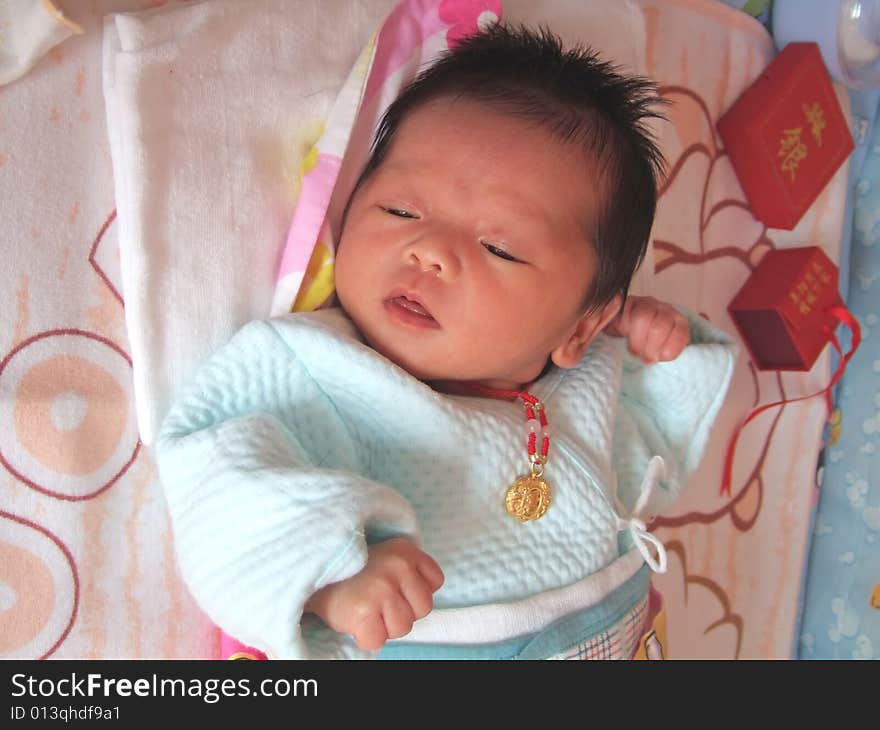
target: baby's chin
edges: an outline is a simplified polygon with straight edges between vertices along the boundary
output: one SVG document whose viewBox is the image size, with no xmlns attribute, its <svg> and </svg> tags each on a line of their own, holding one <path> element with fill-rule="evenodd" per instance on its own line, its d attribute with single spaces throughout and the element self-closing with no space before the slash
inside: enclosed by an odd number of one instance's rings
<svg viewBox="0 0 880 730">
<path fill-rule="evenodd" d="M 476 373 L 470 373 L 454 368 L 448 368 L 438 367 L 436 358 L 426 358 L 423 363 L 418 357 L 414 357 L 412 351 L 406 352 L 398 352 L 393 348 L 384 347 L 381 342 L 371 341 L 368 337 L 364 337 L 366 344 L 372 349 L 383 357 L 415 378 L 430 385 L 436 389 L 446 391 L 447 387 L 437 387 L 441 384 L 449 383 L 477 381 L 481 382 L 485 379 Z"/>
<path fill-rule="evenodd" d="M 442 392 L 464 392 L 466 383 L 478 383 L 487 387 L 502 389 L 519 389 L 543 375 L 551 364 L 549 356 L 537 364 L 518 373 L 498 373 L 489 368 L 482 370 L 472 368 L 467 371 L 457 366 L 468 359 L 457 353 L 452 353 L 441 362 L 436 353 L 416 353 L 413 348 L 383 342 L 381 337 L 373 337 L 366 327 L 361 326 L 350 312 L 346 312 L 357 328 L 365 344 L 380 355 L 415 378 Z"/>
<path fill-rule="evenodd" d="M 391 348 L 384 348 L 381 343 L 374 342 L 365 337 L 366 344 L 383 357 L 418 380 L 429 383 L 433 381 L 450 379 L 457 380 L 463 380 L 458 373 L 449 373 L 438 369 L 430 362 L 422 363 L 410 353 L 400 353 Z"/>
</svg>

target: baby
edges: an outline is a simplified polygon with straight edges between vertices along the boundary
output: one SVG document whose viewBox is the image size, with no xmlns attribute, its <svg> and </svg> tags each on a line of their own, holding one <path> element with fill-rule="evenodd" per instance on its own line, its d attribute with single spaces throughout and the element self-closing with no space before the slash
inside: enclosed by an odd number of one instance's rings
<svg viewBox="0 0 880 730">
<path fill-rule="evenodd" d="M 732 372 L 732 344 L 708 324 L 652 299 L 626 296 L 650 237 L 661 156 L 645 125 L 661 102 L 646 80 L 621 75 L 586 50 L 566 51 L 552 34 L 498 25 L 463 42 L 418 77 L 389 108 L 379 129 L 370 159 L 345 210 L 336 263 L 338 308 L 251 323 L 211 357 L 177 399 L 163 426 L 156 450 L 185 579 L 211 618 L 238 639 L 278 657 L 409 657 L 540 657 L 580 655 L 598 638 L 614 637 L 612 656 L 631 656 L 648 612 L 648 565 L 663 569 L 664 551 L 638 518 L 667 508 L 698 461 Z"/>
</svg>

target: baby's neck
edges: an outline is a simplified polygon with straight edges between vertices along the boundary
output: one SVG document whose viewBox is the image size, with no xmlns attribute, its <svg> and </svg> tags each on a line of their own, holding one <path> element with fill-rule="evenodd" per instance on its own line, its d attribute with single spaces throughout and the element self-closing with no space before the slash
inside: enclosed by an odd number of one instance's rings
<svg viewBox="0 0 880 730">
<path fill-rule="evenodd" d="M 515 383 L 507 381 L 495 380 L 483 382 L 457 381 L 428 381 L 427 384 L 437 391 L 449 395 L 457 395 L 490 397 L 505 400 L 515 400 L 517 396 L 508 394 L 514 392 L 521 392 L 530 384 L 524 383 Z M 489 393 L 486 389 L 493 391 L 502 391 L 498 394 Z"/>
<path fill-rule="evenodd" d="M 482 381 L 470 381 L 442 380 L 426 381 L 434 390 L 451 395 L 463 395 L 493 397 L 504 400 L 514 400 L 516 395 L 494 395 L 486 393 L 485 389 L 515 393 L 521 392 L 526 390 L 550 371 L 554 365 L 548 357 L 546 365 L 534 380 L 525 383 L 499 379 L 494 379 Z"/>
</svg>

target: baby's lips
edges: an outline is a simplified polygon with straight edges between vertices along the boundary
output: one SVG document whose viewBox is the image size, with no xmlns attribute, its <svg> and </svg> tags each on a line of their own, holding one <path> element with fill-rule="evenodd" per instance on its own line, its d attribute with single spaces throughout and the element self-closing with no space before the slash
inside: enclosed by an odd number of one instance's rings
<svg viewBox="0 0 880 730">
<path fill-rule="evenodd" d="M 439 323 L 420 295 L 414 291 L 397 289 L 396 291 L 392 291 L 385 301 L 386 306 L 391 305 L 407 312 L 409 317 L 413 318 L 417 322 L 429 324 L 433 327 L 441 327 Z"/>
<path fill-rule="evenodd" d="M 394 298 L 394 301 L 400 306 L 419 315 L 433 319 L 433 317 L 429 311 L 419 302 L 404 296 Z"/>
</svg>

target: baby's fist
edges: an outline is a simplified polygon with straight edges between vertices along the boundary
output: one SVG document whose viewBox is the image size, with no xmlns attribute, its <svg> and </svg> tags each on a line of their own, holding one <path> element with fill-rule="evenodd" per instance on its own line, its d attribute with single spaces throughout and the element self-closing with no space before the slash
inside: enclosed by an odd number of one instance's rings
<svg viewBox="0 0 880 730">
<path fill-rule="evenodd" d="M 676 359 L 690 341 L 689 325 L 686 318 L 672 306 L 651 297 L 643 297 L 629 296 L 623 309 L 611 323 L 607 329 L 608 334 L 626 337 L 630 352 L 649 364 Z"/>
<path fill-rule="evenodd" d="M 394 538 L 370 546 L 367 564 L 359 573 L 346 580 L 326 586 L 314 594 L 305 609 L 319 615 L 329 627 L 338 632 L 352 635 L 363 650 L 379 650 L 388 639 L 399 638 L 409 633 L 414 622 L 429 613 L 433 607 L 433 594 L 443 583 L 443 574 L 437 563 L 407 538 Z"/>
</svg>

